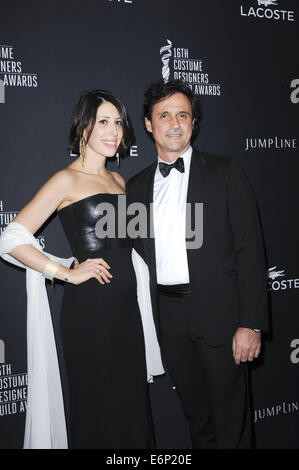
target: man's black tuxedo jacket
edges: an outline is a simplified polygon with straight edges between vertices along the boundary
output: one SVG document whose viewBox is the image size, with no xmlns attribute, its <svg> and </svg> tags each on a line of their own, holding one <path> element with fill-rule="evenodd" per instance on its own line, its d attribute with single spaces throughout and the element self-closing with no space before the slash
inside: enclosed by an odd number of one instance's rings
<svg viewBox="0 0 299 470">
<path fill-rule="evenodd" d="M 204 153 L 193 150 L 191 162 L 187 198 L 187 202 L 203 202 L 203 244 L 199 249 L 187 249 L 191 291 L 198 317 L 199 334 L 209 345 L 229 344 L 238 326 L 266 330 L 268 326 L 268 314 L 265 257 L 262 237 L 255 198 L 248 181 L 237 160 L 227 157 Z M 157 166 L 156 162 L 131 178 L 127 185 L 127 203 L 140 202 L 146 205 L 149 213 L 150 205 L 153 201 L 153 189 L 154 177 Z M 153 238 L 136 239 L 135 247 L 148 264 L 151 282 L 151 292 L 155 324 L 159 339 L 159 314 L 158 309 L 155 252 L 155 242 Z M 177 224 L 186 223 L 178 219 Z"/>
</svg>

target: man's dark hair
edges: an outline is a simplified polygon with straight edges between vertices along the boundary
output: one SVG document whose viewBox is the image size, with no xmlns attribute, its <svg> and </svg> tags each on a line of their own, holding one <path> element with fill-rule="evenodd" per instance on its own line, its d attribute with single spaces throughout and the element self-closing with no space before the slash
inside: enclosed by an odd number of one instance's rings
<svg viewBox="0 0 299 470">
<path fill-rule="evenodd" d="M 80 154 L 79 147 L 80 140 L 83 135 L 83 131 L 87 128 L 87 142 L 94 127 L 98 107 L 105 102 L 109 102 L 113 104 L 119 112 L 123 125 L 123 137 L 118 149 L 118 151 L 121 155 L 125 155 L 135 140 L 134 133 L 127 111 L 123 103 L 110 92 L 106 90 L 95 90 L 91 91 L 85 91 L 81 93 L 74 107 L 71 120 L 70 137 L 70 148 L 73 154 Z"/>
<path fill-rule="evenodd" d="M 165 98 L 169 97 L 176 93 L 181 93 L 185 95 L 189 100 L 192 110 L 192 118 L 194 121 L 192 139 L 198 134 L 201 117 L 201 108 L 199 98 L 194 94 L 190 88 L 184 81 L 176 79 L 177 80 L 171 80 L 165 83 L 162 79 L 151 83 L 146 90 L 144 95 L 143 114 L 143 118 L 148 118 L 151 122 L 152 118 L 152 114 L 153 106 L 157 103 L 161 101 Z M 148 134 L 151 138 L 153 134 L 147 131 Z"/>
</svg>

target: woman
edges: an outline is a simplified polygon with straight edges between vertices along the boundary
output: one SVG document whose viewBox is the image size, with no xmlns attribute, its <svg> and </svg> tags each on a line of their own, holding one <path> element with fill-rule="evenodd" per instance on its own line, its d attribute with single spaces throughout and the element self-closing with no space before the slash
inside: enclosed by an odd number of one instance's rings
<svg viewBox="0 0 299 470">
<path fill-rule="evenodd" d="M 144 340 L 141 320 L 136 297 L 136 280 L 131 256 L 132 244 L 129 238 L 117 238 L 118 230 L 115 238 L 98 238 L 96 227 L 103 213 L 99 211 L 100 204 L 110 204 L 117 214 L 113 223 L 118 222 L 117 211 L 119 198 L 125 198 L 125 182 L 119 174 L 105 169 L 106 159 L 127 151 L 132 143 L 133 134 L 124 105 L 107 90 L 95 90 L 81 95 L 74 108 L 70 137 L 72 151 L 81 155 L 68 166 L 54 175 L 14 219 L 13 227 L 20 227 L 34 234 L 56 209 L 76 260 L 70 268 L 45 254 L 32 244 L 21 244 L 12 249 L 9 254 L 23 264 L 41 273 L 48 279 L 56 278 L 66 282 L 61 310 L 61 333 L 70 392 L 69 444 L 71 448 L 149 448 L 153 446 L 153 437 L 146 374 Z"/>
</svg>

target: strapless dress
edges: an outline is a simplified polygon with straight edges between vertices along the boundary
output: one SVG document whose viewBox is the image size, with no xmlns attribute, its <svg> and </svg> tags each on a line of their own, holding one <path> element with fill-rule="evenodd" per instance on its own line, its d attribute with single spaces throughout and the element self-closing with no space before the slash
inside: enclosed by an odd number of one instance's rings
<svg viewBox="0 0 299 470">
<path fill-rule="evenodd" d="M 125 217 L 118 217 L 118 203 L 124 195 L 100 193 L 90 196 L 69 205 L 59 211 L 59 217 L 72 250 L 73 256 L 81 262 L 88 258 L 103 258 L 110 266 L 113 277 L 110 284 L 102 285 L 94 278 L 79 285 L 65 284 L 61 313 L 61 334 L 64 356 L 69 384 L 68 427 L 70 448 L 136 449 L 153 447 L 153 433 L 146 370 L 144 339 L 141 318 L 137 301 L 136 278 L 131 258 L 132 242 L 129 237 L 118 236 L 124 227 L 119 226 L 127 222 Z M 101 217 L 107 217 L 108 212 L 116 234 L 99 239 L 96 227 Z M 99 206 L 102 202 L 112 209 L 99 216 Z"/>
</svg>

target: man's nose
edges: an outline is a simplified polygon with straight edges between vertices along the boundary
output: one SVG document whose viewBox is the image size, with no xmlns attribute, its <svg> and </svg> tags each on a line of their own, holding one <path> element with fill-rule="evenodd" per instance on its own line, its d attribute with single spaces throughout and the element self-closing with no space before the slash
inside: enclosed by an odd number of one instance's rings
<svg viewBox="0 0 299 470">
<path fill-rule="evenodd" d="M 172 116 L 171 125 L 171 126 L 176 128 L 180 127 L 180 122 L 178 118 L 179 117 L 174 116 L 173 118 Z"/>
</svg>

